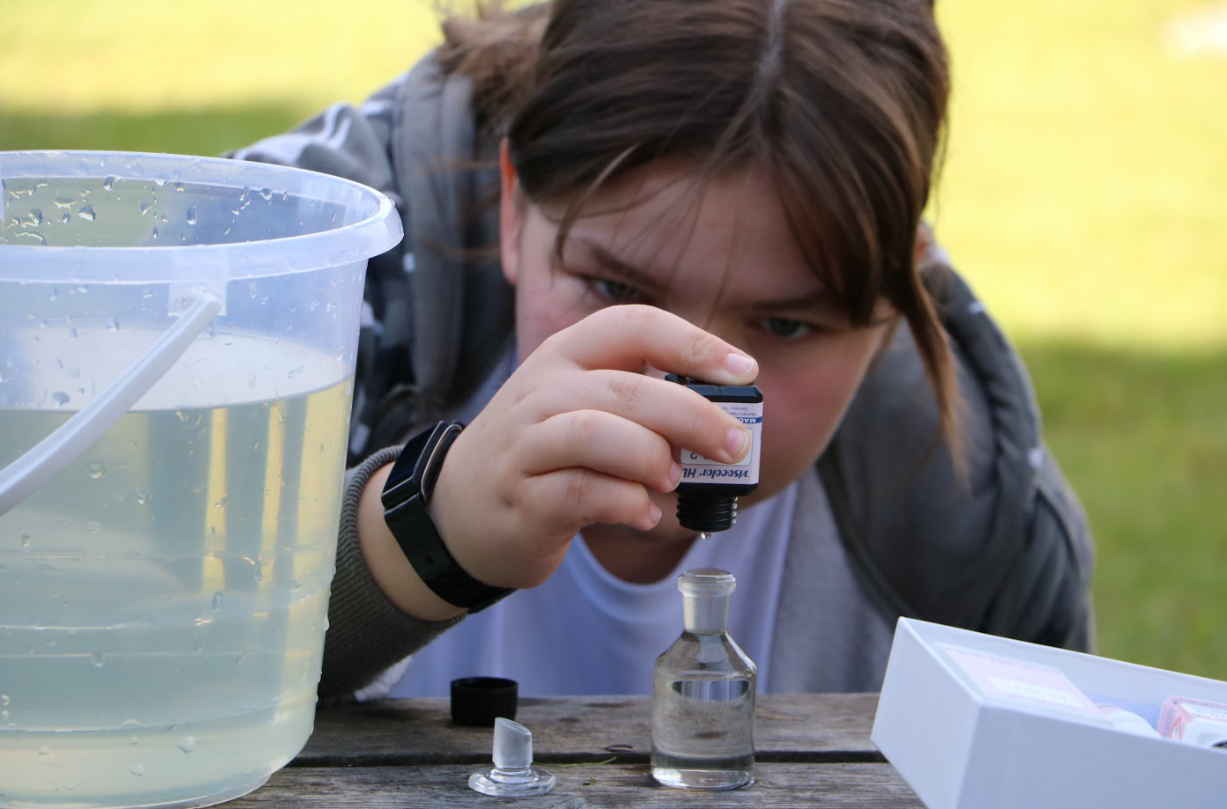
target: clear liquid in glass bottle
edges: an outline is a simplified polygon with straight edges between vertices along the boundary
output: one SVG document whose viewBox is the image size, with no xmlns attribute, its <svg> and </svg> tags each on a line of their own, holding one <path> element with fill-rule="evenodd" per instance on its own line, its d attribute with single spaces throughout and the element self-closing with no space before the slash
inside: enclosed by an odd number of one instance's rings
<svg viewBox="0 0 1227 809">
<path fill-rule="evenodd" d="M 754 748 L 753 734 L 756 694 L 756 666 L 728 634 L 727 622 L 730 597 L 737 583 L 730 573 L 709 567 L 684 571 L 677 584 L 683 595 L 683 633 L 655 662 L 652 707 L 652 745 L 651 768 L 654 780 L 667 786 L 700 789 L 734 789 L 753 781 Z"/>
</svg>

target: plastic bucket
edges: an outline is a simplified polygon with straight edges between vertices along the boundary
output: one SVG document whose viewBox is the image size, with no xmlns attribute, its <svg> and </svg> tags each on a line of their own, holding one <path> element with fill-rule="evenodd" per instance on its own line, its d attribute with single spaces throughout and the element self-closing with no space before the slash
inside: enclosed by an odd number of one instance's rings
<svg viewBox="0 0 1227 809">
<path fill-rule="evenodd" d="M 300 751 L 312 729 L 337 531 L 366 259 L 394 246 L 402 232 L 390 200 L 366 186 L 307 171 L 230 160 L 167 155 L 0 152 L 0 728 L 0 807 L 205 806 L 256 788 Z"/>
</svg>

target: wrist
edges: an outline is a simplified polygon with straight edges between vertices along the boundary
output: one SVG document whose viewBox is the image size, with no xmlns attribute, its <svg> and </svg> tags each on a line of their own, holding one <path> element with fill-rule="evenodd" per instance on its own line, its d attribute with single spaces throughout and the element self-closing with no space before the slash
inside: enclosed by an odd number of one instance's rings
<svg viewBox="0 0 1227 809">
<path fill-rule="evenodd" d="M 422 621 L 443 621 L 463 613 L 464 609 L 451 604 L 438 597 L 419 577 L 384 521 L 384 509 L 380 495 L 394 464 L 390 463 L 373 472 L 360 497 L 357 519 L 359 547 L 370 574 L 379 588 L 392 604 L 405 613 Z"/>
<path fill-rule="evenodd" d="M 493 587 L 475 578 L 453 556 L 437 526 L 430 508 L 433 494 L 448 453 L 463 428 L 458 422 L 442 422 L 411 437 L 386 479 L 381 494 L 385 523 L 420 581 L 439 598 L 451 605 L 474 612 L 484 609 L 512 592 L 509 588 Z"/>
</svg>

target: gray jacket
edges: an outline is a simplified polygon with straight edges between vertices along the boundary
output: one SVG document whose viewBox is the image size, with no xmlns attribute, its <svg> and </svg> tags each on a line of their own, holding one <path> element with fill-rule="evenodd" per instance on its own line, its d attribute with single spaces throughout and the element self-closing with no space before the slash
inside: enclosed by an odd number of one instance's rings
<svg viewBox="0 0 1227 809">
<path fill-rule="evenodd" d="M 938 410 L 908 329 L 902 328 L 866 378 L 827 450 L 802 484 L 780 593 L 771 669 L 776 691 L 877 690 L 895 619 L 906 616 L 1052 645 L 1089 651 L 1094 639 L 1090 586 L 1093 552 L 1085 516 L 1042 441 L 1040 418 L 1027 374 L 1013 348 L 939 249 L 931 249 L 923 262 L 926 282 L 934 296 L 958 361 L 957 378 L 966 406 L 964 425 L 969 477 L 960 482 L 945 444 L 935 443 Z M 406 237 L 400 248 L 371 261 L 355 391 L 351 456 L 330 610 L 321 695 L 352 693 L 456 622 L 424 623 L 401 613 L 382 596 L 365 567 L 355 537 L 357 497 L 372 471 L 396 457 L 399 445 L 415 426 L 434 422 L 474 395 L 505 352 L 512 335 L 512 293 L 493 256 L 478 249 L 497 245 L 497 210 L 481 203 L 497 192 L 496 137 L 474 116 L 468 79 L 443 75 L 429 57 L 358 108 L 338 104 L 296 130 L 235 153 L 237 157 L 290 164 L 356 179 L 393 197 L 403 218 Z M 841 627 L 840 642 L 810 640 L 816 619 L 839 623 L 843 605 L 855 612 L 855 603 L 871 605 L 873 619 Z M 807 538 L 807 529 L 831 518 L 841 546 L 834 555 Z"/>
</svg>

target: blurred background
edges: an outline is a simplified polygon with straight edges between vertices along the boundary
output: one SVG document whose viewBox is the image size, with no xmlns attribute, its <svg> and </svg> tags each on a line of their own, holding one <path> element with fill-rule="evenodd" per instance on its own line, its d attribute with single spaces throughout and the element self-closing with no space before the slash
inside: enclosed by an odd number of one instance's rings
<svg viewBox="0 0 1227 809">
<path fill-rule="evenodd" d="M 939 237 L 1021 350 L 1032 373 L 1051 446 L 1087 508 L 1098 547 L 1095 588 L 1102 655 L 1227 680 L 1227 212 L 1227 3 L 1202 0 L 1043 0 L 1006 4 L 970 0 L 939 0 L 937 10 L 953 53 L 954 97 L 944 175 L 930 212 Z M 323 4 L 278 0 L 220 0 L 193 6 L 156 0 L 0 0 L 0 150 L 62 148 L 216 154 L 284 130 L 336 100 L 358 101 L 403 70 L 439 38 L 431 0 L 360 0 Z"/>
</svg>

